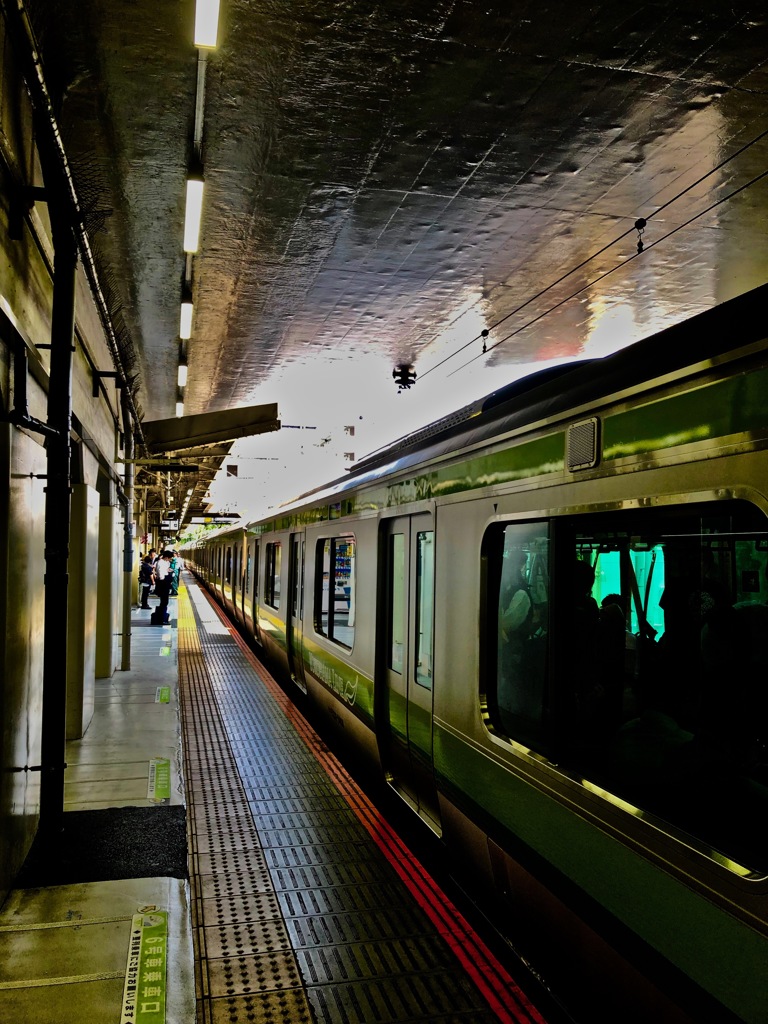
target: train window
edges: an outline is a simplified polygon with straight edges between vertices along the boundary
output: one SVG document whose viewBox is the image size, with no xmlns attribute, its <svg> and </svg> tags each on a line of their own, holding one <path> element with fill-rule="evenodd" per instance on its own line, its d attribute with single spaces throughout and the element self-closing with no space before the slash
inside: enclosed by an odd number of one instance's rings
<svg viewBox="0 0 768 1024">
<path fill-rule="evenodd" d="M 245 569 L 245 578 L 243 591 L 246 595 L 250 593 L 251 583 L 251 573 L 252 559 L 250 547 L 247 550 Z"/>
<path fill-rule="evenodd" d="M 404 665 L 405 637 L 406 578 L 405 571 L 405 538 L 403 533 L 394 533 L 389 538 L 390 548 L 388 561 L 390 576 L 388 583 L 388 592 L 390 596 L 388 607 L 388 654 L 387 659 L 388 667 L 391 671 L 402 674 Z"/>
<path fill-rule="evenodd" d="M 432 531 L 418 531 L 416 539 L 417 567 L 416 586 L 416 608 L 415 641 L 416 646 L 415 679 L 418 684 L 428 689 L 432 688 L 434 576 L 434 535 Z"/>
<path fill-rule="evenodd" d="M 489 608 L 493 639 L 488 651 L 487 662 L 490 676 L 486 696 L 491 719 L 501 732 L 529 744 L 542 746 L 544 738 L 547 656 L 547 639 L 549 632 L 549 525 L 545 523 L 515 523 L 493 528 L 486 537 L 485 552 L 489 573 Z"/>
<path fill-rule="evenodd" d="M 281 543 L 267 543 L 265 554 L 265 578 L 264 599 L 267 604 L 277 609 L 280 605 L 280 596 L 281 586 L 280 582 L 281 568 Z"/>
<path fill-rule="evenodd" d="M 290 614 L 294 621 L 301 618 L 303 606 L 303 539 L 298 533 L 291 536 L 289 551 L 290 564 L 289 569 L 289 578 L 291 590 L 290 605 Z"/>
<path fill-rule="evenodd" d="M 316 551 L 315 631 L 333 640 L 350 650 L 354 643 L 355 621 L 355 538 L 348 536 L 319 540 Z"/>
<path fill-rule="evenodd" d="M 225 575 L 224 579 L 227 584 L 231 583 L 232 575 L 232 548 L 227 545 L 225 557 Z"/>
<path fill-rule="evenodd" d="M 490 532 L 485 544 L 489 579 L 488 605 L 496 617 L 497 686 L 487 686 L 489 718 L 496 730 L 549 756 L 565 769 L 693 837 L 708 850 L 754 871 L 768 871 L 768 843 L 756 825 L 768 807 L 768 520 L 746 501 L 674 508 L 663 508 L 552 520 L 551 613 L 541 616 L 542 591 L 533 566 L 544 552 L 530 525 L 507 524 L 501 540 Z M 552 656 L 530 668 L 530 648 L 539 630 L 550 631 Z M 519 632 L 509 635 L 515 601 L 503 597 L 508 574 L 529 600 L 517 596 Z"/>
<path fill-rule="evenodd" d="M 254 617 L 255 615 L 255 611 L 258 601 L 259 562 L 259 543 L 257 540 L 254 544 L 254 557 L 253 580 L 253 597 Z"/>
</svg>

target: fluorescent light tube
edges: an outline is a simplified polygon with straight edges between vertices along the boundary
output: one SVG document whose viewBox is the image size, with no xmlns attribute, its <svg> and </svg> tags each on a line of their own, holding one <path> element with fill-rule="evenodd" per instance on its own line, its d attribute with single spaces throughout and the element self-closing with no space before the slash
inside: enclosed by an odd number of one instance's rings
<svg viewBox="0 0 768 1024">
<path fill-rule="evenodd" d="M 186 202 L 184 232 L 184 251 L 188 253 L 198 252 L 199 244 L 199 237 L 201 221 L 204 181 L 197 179 L 188 179 L 186 186 Z"/>
<path fill-rule="evenodd" d="M 180 324 L 180 339 L 187 340 L 191 338 L 192 319 L 193 311 L 193 305 L 191 301 L 182 301 L 181 305 Z"/>
<path fill-rule="evenodd" d="M 196 7 L 194 40 L 196 47 L 213 48 L 217 45 L 217 37 L 220 0 L 197 0 Z"/>
</svg>

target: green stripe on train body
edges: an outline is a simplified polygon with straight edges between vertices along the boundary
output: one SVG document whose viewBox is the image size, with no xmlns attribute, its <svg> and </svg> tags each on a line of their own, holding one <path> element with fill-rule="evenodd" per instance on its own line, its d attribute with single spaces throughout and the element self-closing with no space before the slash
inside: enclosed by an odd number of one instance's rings
<svg viewBox="0 0 768 1024">
<path fill-rule="evenodd" d="M 768 391 L 768 369 L 763 368 L 750 373 L 707 384 L 653 401 L 605 418 L 603 425 L 603 459 L 610 460 L 655 452 L 694 442 L 746 433 L 766 433 L 765 395 Z"/>
<path fill-rule="evenodd" d="M 342 702 L 367 726 L 372 729 L 374 725 L 373 680 L 329 651 L 312 640 L 304 637 L 302 643 L 305 669 L 337 697 Z"/>
<path fill-rule="evenodd" d="M 287 651 L 286 631 L 285 622 L 274 612 L 262 605 L 258 610 L 259 627 L 262 633 L 282 650 Z"/>
<path fill-rule="evenodd" d="M 439 785 L 468 817 L 476 821 L 495 822 L 499 828 L 552 865 L 555 871 L 564 876 L 725 1006 L 747 1022 L 766 1022 L 764 988 L 754 982 L 763 976 L 768 958 L 768 938 L 734 917 L 619 840 L 582 817 L 556 795 L 548 795 L 499 762 L 434 721 L 435 770 Z M 502 833 L 494 838 L 509 847 Z"/>
</svg>

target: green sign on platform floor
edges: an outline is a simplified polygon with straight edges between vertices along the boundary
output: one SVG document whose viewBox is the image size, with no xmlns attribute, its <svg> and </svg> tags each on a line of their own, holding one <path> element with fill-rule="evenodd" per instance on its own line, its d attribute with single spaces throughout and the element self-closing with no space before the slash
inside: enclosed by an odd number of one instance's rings
<svg viewBox="0 0 768 1024">
<path fill-rule="evenodd" d="M 155 703 L 169 703 L 170 699 L 170 686 L 160 686 L 156 688 L 156 692 Z"/>
<path fill-rule="evenodd" d="M 149 763 L 147 799 L 156 801 L 165 800 L 170 798 L 171 777 L 170 760 L 166 758 L 152 758 Z"/>
<path fill-rule="evenodd" d="M 149 905 L 132 916 L 128 958 L 125 980 L 122 1013 L 120 1024 L 165 1024 L 166 1006 L 168 912 Z"/>
</svg>

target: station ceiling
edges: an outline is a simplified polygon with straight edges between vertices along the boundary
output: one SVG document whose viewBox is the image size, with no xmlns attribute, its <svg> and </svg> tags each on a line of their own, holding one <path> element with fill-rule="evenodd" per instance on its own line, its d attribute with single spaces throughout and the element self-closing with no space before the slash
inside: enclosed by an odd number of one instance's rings
<svg viewBox="0 0 768 1024">
<path fill-rule="evenodd" d="M 510 372 L 523 364 L 608 352 L 766 281 L 768 265 L 768 11 L 763 3 L 710 0 L 484 0 L 222 0 L 217 48 L 199 51 L 193 43 L 194 0 L 34 0 L 30 5 L 58 118 L 113 309 L 135 352 L 139 402 L 148 421 L 173 416 L 179 394 L 192 415 L 280 399 L 280 382 L 324 363 L 378 367 L 388 377 L 397 365 L 413 366 L 424 389 L 466 363 Z M 185 184 L 190 171 L 202 171 L 205 188 L 199 251 L 183 254 Z M 195 310 L 190 340 L 179 340 L 179 302 L 189 288 Z M 179 358 L 189 362 L 188 384 L 177 392 Z"/>
</svg>

